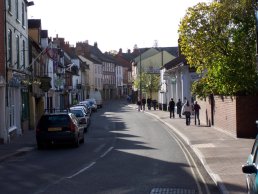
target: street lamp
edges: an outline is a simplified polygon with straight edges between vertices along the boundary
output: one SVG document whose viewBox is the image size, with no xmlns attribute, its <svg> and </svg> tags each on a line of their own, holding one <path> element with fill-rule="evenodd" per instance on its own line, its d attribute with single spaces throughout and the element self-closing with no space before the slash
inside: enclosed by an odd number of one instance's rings
<svg viewBox="0 0 258 194">
<path fill-rule="evenodd" d="M 141 53 L 139 49 L 140 55 L 140 61 L 139 66 L 140 70 L 139 68 L 140 80 L 140 102 L 142 99 L 142 70 L 141 57 Z"/>
</svg>

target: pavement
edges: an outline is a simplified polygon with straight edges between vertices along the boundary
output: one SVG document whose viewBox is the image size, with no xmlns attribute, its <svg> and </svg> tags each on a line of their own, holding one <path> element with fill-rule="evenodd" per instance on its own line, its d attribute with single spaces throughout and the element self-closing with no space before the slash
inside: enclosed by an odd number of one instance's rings
<svg viewBox="0 0 258 194">
<path fill-rule="evenodd" d="M 194 151 L 214 181 L 218 186 L 223 194 L 242 194 L 247 193 L 246 188 L 245 176 L 242 172 L 242 165 L 245 163 L 253 145 L 254 139 L 237 138 L 233 135 L 225 132 L 225 131 L 203 125 L 194 125 L 194 121 L 192 118 L 190 126 L 186 126 L 184 117 L 180 118 L 176 113 L 175 118 L 169 119 L 169 111 L 155 110 L 147 110 L 139 113 L 148 114 L 166 125 L 183 139 Z M 22 135 L 17 137 L 9 143 L 0 145 L 0 163 L 7 159 L 24 153 L 36 149 L 35 132 L 34 130 L 27 130 Z M 137 108 L 135 104 L 130 104 L 130 106 L 136 109 Z"/>
</svg>

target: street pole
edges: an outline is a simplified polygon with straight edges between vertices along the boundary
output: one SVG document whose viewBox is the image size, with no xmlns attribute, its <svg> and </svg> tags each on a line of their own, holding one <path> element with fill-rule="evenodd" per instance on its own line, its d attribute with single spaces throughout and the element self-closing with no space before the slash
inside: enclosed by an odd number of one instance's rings
<svg viewBox="0 0 258 194">
<path fill-rule="evenodd" d="M 141 57 L 141 51 L 140 54 L 140 65 L 139 66 L 140 70 L 139 74 L 140 72 L 140 100 L 142 100 L 142 70 Z"/>
</svg>

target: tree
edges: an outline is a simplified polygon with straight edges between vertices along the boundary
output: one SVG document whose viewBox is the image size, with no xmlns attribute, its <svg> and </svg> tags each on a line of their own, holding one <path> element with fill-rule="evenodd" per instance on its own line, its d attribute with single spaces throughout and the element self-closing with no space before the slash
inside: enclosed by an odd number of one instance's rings
<svg viewBox="0 0 258 194">
<path fill-rule="evenodd" d="M 188 62 L 191 67 L 195 67 L 197 73 L 201 74 L 201 79 L 193 83 L 192 92 L 199 96 L 206 96 L 210 94 L 229 95 L 248 94 L 252 94 L 256 92 L 256 83 L 257 77 L 255 59 L 255 23 L 254 10 L 252 6 L 252 0 L 219 0 L 209 4 L 200 3 L 195 6 L 188 9 L 185 16 L 180 23 L 179 32 L 180 46 L 182 54 L 185 55 Z"/>
<path fill-rule="evenodd" d="M 156 74 L 151 74 L 144 72 L 142 72 L 141 74 L 141 78 L 140 80 L 140 75 L 135 79 L 133 83 L 134 83 L 134 87 L 140 90 L 140 85 L 141 83 L 142 91 L 145 92 L 152 98 L 152 97 L 153 92 L 158 92 L 159 88 L 160 76 Z"/>
</svg>

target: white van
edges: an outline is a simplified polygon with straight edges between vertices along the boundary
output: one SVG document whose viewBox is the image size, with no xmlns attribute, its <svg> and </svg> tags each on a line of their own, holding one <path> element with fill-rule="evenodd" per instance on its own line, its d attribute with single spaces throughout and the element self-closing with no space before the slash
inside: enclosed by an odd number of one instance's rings
<svg viewBox="0 0 258 194">
<path fill-rule="evenodd" d="M 91 99 L 95 99 L 97 104 L 98 109 L 99 108 L 102 108 L 103 107 L 103 103 L 101 93 L 98 91 L 91 91 L 89 95 L 90 100 Z"/>
</svg>

